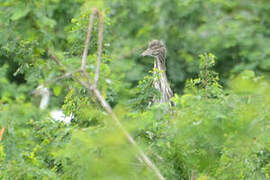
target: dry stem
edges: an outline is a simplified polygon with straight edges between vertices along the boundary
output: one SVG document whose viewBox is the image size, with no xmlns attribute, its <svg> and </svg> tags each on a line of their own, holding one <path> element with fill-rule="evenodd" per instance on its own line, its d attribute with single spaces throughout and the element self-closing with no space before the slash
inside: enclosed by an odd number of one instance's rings
<svg viewBox="0 0 270 180">
<path fill-rule="evenodd" d="M 96 10 L 98 9 L 93 9 L 93 11 L 90 16 L 89 20 L 89 24 L 87 34 L 87 36 L 85 40 L 85 46 L 82 57 L 81 68 L 83 70 L 85 69 L 86 61 L 87 58 L 89 45 L 91 37 L 93 27 L 94 23 L 95 16 L 98 11 Z"/>
<path fill-rule="evenodd" d="M 96 70 L 94 85 L 92 82 L 91 84 L 91 79 L 89 75 L 85 70 L 86 60 L 88 53 L 88 49 L 90 41 L 95 15 L 98 11 L 97 9 L 94 9 L 90 17 L 87 35 L 85 42 L 85 47 L 83 53 L 81 64 L 81 68 L 70 73 L 66 73 L 67 68 L 63 65 L 56 55 L 49 51 L 51 58 L 55 61 L 57 65 L 65 69 L 61 71 L 65 74 L 61 77 L 66 78 L 71 76 L 74 81 L 78 82 L 90 92 L 92 92 L 96 97 L 99 102 L 102 106 L 112 118 L 112 119 L 124 134 L 129 142 L 131 143 L 138 152 L 140 156 L 148 167 L 153 170 L 153 171 L 159 180 L 165 180 L 165 179 L 162 175 L 159 170 L 155 165 L 148 157 L 139 146 L 133 138 L 121 123 L 117 117 L 114 113 L 111 107 L 102 96 L 100 92 L 97 87 L 100 72 L 100 68 L 102 51 L 103 33 L 104 17 L 104 13 L 103 11 L 98 13 L 99 17 L 99 24 L 98 47 L 98 54 Z M 81 77 L 85 77 L 87 79 L 87 83 L 80 78 L 78 76 L 74 76 L 75 72 L 81 72 Z"/>
<path fill-rule="evenodd" d="M 99 15 L 99 27 L 98 42 L 98 52 L 97 63 L 96 67 L 95 82 L 94 86 L 97 87 L 99 78 L 100 70 L 101 59 L 102 51 L 103 34 L 104 16 L 104 12 L 102 11 Z"/>
</svg>

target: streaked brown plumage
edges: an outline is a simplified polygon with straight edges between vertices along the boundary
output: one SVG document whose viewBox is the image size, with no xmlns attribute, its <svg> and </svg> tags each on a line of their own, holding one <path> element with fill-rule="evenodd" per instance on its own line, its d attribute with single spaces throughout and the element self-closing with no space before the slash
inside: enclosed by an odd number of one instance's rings
<svg viewBox="0 0 270 180">
<path fill-rule="evenodd" d="M 168 82 L 166 74 L 166 48 L 163 42 L 158 40 L 152 40 L 149 44 L 148 48 L 142 54 L 142 56 L 150 56 L 155 58 L 154 64 L 154 68 L 157 69 L 159 74 L 159 78 L 155 79 L 154 83 L 154 87 L 160 92 L 160 98 L 158 99 L 154 99 L 154 102 L 158 102 L 162 103 L 166 102 L 170 102 L 170 99 L 173 95 L 173 93 Z"/>
</svg>

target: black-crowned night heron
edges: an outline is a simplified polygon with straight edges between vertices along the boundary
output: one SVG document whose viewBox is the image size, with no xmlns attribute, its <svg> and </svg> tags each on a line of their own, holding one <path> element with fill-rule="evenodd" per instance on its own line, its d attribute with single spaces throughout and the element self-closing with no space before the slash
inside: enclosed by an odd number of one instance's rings
<svg viewBox="0 0 270 180">
<path fill-rule="evenodd" d="M 170 101 L 170 99 L 173 95 L 173 93 L 168 82 L 166 74 L 166 48 L 163 42 L 159 40 L 151 40 L 153 41 L 149 42 L 148 48 L 142 53 L 142 56 L 150 56 L 155 58 L 154 65 L 154 73 L 158 73 L 158 79 L 157 77 L 154 81 L 154 86 L 160 93 L 160 97 L 159 99 L 155 99 L 154 97 L 154 102 L 161 102 L 159 103 L 169 102 L 172 104 Z"/>
</svg>

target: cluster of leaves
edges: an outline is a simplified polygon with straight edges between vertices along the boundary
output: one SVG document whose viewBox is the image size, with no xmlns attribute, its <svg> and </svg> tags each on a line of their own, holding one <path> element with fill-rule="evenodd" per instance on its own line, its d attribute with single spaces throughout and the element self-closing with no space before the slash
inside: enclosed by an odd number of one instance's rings
<svg viewBox="0 0 270 180">
<path fill-rule="evenodd" d="M 0 126 L 5 129 L 3 136 L 3 142 L 0 142 L 1 155 L 1 163 L 0 167 L 1 171 L 0 176 L 1 179 L 14 179 L 18 178 L 23 179 L 37 179 L 41 177 L 53 179 L 57 177 L 53 169 L 57 166 L 52 158 L 49 150 L 62 145 L 65 141 L 65 137 L 68 133 L 69 129 L 63 128 L 63 125 L 53 123 L 48 117 L 46 112 L 40 112 L 38 108 L 26 98 L 29 89 L 30 88 L 22 85 L 19 86 L 13 83 L 10 83 L 6 77 L 7 75 L 7 66 L 0 67 L 1 71 L 0 80 L 1 78 L 0 102 L 1 106 L 0 113 Z"/>
<path fill-rule="evenodd" d="M 205 96 L 210 97 L 214 97 L 222 95 L 222 87 L 219 83 L 219 78 L 217 73 L 212 70 L 212 69 L 215 65 L 215 57 L 212 53 L 208 54 L 200 55 L 200 70 L 199 77 L 197 78 L 191 79 L 187 81 L 186 86 L 186 93 L 194 93 L 205 94 Z"/>
<path fill-rule="evenodd" d="M 144 110 L 148 107 L 153 104 L 154 97 L 155 98 L 159 98 L 160 94 L 160 92 L 155 88 L 154 87 L 154 81 L 161 76 L 159 76 L 160 72 L 159 73 L 157 69 L 153 69 L 153 71 L 149 71 L 150 74 L 146 76 L 145 76 L 143 80 L 139 81 L 138 86 L 134 89 L 133 90 L 133 98 L 129 101 L 129 105 L 135 110 Z"/>
<path fill-rule="evenodd" d="M 170 179 L 190 179 L 192 175 L 198 178 L 207 179 L 268 179 L 270 174 L 269 167 L 270 160 L 269 157 L 269 140 L 270 136 L 269 129 L 269 118 L 270 98 L 268 93 L 270 89 L 270 85 L 262 78 L 255 77 L 255 74 L 251 71 L 246 71 L 236 78 L 231 80 L 230 90 L 226 93 L 218 83 L 216 74 L 206 67 L 209 59 L 214 66 L 213 54 L 206 54 L 199 57 L 204 64 L 201 68 L 201 72 L 198 78 L 189 81 L 184 94 L 180 97 L 177 94 L 173 99 L 177 105 L 171 113 L 165 110 L 164 106 L 154 106 L 146 112 L 139 114 L 134 114 L 131 116 L 137 123 L 136 134 L 139 140 L 147 144 L 146 150 L 158 164 L 163 173 Z M 207 87 L 197 81 L 208 82 Z M 209 72 L 209 77 L 204 73 Z"/>
</svg>

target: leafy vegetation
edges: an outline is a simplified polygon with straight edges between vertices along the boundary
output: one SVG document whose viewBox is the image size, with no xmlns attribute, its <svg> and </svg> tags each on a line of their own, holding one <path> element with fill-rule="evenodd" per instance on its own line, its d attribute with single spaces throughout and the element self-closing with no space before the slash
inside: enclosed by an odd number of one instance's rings
<svg viewBox="0 0 270 180">
<path fill-rule="evenodd" d="M 269 16 L 270 4 L 265 0 L 260 1 L 191 0 L 147 0 L 131 1 L 113 0 L 109 1 L 63 0 L 1 0 L 0 6 L 0 127 L 4 131 L 0 138 L 0 179 L 6 180 L 13 179 L 71 179 L 103 179 L 157 179 L 156 172 L 146 163 L 141 152 L 150 158 L 165 179 L 201 180 L 224 179 L 270 180 L 270 127 L 269 36 Z M 167 73 L 175 94 L 172 100 L 176 106 L 152 103 L 153 97 L 160 94 L 151 84 L 158 74 L 153 67 L 153 59 L 139 57 L 150 39 L 163 39 L 167 44 Z M 90 15 L 96 11 L 105 12 L 104 32 L 100 34 L 100 13 L 94 21 L 85 72 L 80 69 Z M 49 88 L 51 94 L 48 109 L 39 110 L 40 97 L 34 97 L 32 92 L 40 83 Z M 67 115 L 71 113 L 75 116 L 69 124 L 53 121 L 49 111 L 61 107 Z M 83 86 L 81 81 L 90 83 L 97 76 L 96 69 L 100 70 L 97 87 Z M 113 110 L 113 114 L 108 110 L 95 93 L 97 90 Z M 103 37 L 100 69 L 98 66 L 100 37 Z M 127 136 L 127 133 L 136 141 L 135 146 Z"/>
</svg>

